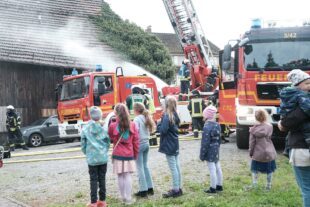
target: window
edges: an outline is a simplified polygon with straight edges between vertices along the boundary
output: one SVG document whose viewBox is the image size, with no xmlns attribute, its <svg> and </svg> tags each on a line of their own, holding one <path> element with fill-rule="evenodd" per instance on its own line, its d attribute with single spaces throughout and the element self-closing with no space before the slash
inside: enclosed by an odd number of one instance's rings
<svg viewBox="0 0 310 207">
<path fill-rule="evenodd" d="M 53 123 L 51 124 L 54 125 L 58 125 L 58 119 L 55 117 L 53 117 L 49 119 L 49 122 Z"/>
<path fill-rule="evenodd" d="M 98 88 L 100 89 L 100 87 L 105 88 L 100 90 L 104 90 L 103 92 L 104 93 L 99 95 L 101 95 L 109 93 L 113 91 L 113 85 L 112 76 L 96 76 L 94 80 L 94 95 L 98 95 Z"/>
<path fill-rule="evenodd" d="M 69 80 L 64 82 L 63 85 L 61 93 L 61 101 L 71 100 L 83 98 L 88 96 L 89 88 L 89 76 L 85 77 L 83 77 Z"/>
</svg>

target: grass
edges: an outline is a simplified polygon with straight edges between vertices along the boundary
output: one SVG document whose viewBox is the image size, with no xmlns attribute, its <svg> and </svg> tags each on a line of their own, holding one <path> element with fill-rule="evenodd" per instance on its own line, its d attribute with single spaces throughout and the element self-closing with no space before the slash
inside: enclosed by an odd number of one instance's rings
<svg viewBox="0 0 310 207">
<path fill-rule="evenodd" d="M 259 180 L 259 186 L 257 189 L 248 191 L 243 188 L 251 183 L 251 174 L 249 170 L 249 165 L 241 163 L 241 167 L 237 170 L 224 169 L 224 191 L 218 195 L 210 196 L 203 192 L 203 189 L 207 188 L 209 184 L 201 183 L 201 180 L 184 181 L 184 195 L 178 198 L 170 199 L 141 199 L 131 206 L 148 207 L 166 206 L 173 207 L 251 207 L 253 206 L 258 207 L 293 207 L 302 206 L 302 202 L 300 193 L 293 175 L 293 171 L 286 158 L 280 155 L 277 161 L 277 169 L 274 175 L 272 189 L 269 191 L 265 191 L 266 175 L 260 173 Z M 123 206 L 121 202 L 117 199 L 108 197 L 107 201 L 109 205 L 114 207 Z M 69 204 L 52 205 L 49 207 L 64 207 L 71 206 L 84 207 L 85 203 Z M 184 179 L 186 179 L 186 173 L 184 173 Z"/>
</svg>

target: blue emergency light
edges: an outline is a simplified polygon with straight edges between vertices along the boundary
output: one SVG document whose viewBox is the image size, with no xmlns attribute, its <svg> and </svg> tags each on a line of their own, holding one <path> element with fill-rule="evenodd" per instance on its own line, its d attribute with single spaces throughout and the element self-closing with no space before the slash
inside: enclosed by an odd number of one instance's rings
<svg viewBox="0 0 310 207">
<path fill-rule="evenodd" d="M 73 76 L 78 75 L 78 71 L 75 69 L 77 68 L 73 68 L 71 75 Z"/>
<path fill-rule="evenodd" d="M 102 65 L 98 64 L 97 66 L 96 64 L 96 72 L 102 72 Z"/>
<path fill-rule="evenodd" d="M 262 27 L 262 24 L 261 19 L 257 18 L 258 19 L 254 19 L 252 20 L 252 24 L 251 28 L 254 29 L 258 29 Z"/>
</svg>

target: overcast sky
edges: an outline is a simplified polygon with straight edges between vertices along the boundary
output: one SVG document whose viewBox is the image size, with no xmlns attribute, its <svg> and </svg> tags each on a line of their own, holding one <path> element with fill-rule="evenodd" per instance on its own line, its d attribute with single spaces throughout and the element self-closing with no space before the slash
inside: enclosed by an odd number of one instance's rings
<svg viewBox="0 0 310 207">
<path fill-rule="evenodd" d="M 290 25 L 300 23 L 306 19 L 310 20 L 309 10 L 310 6 L 310 0 L 295 0 L 291 1 L 285 0 L 214 0 L 192 0 L 205 34 L 206 38 L 213 42 L 221 48 L 231 39 L 235 39 L 240 37 L 240 35 L 250 28 L 251 20 L 255 18 L 261 18 L 265 20 L 281 20 Z M 104 0 L 109 3 L 112 9 L 124 19 L 127 19 L 135 23 L 144 29 L 151 24 L 153 32 L 174 32 L 164 6 L 162 0 Z"/>
</svg>

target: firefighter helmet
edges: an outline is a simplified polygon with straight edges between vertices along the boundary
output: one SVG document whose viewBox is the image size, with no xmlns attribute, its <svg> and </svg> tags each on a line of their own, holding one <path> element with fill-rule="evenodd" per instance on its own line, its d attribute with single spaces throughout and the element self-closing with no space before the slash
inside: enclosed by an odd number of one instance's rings
<svg viewBox="0 0 310 207">
<path fill-rule="evenodd" d="M 10 105 L 9 106 L 8 105 L 6 109 L 9 110 L 14 110 L 15 109 L 14 106 Z"/>
</svg>

